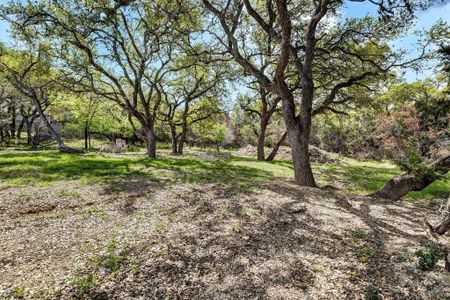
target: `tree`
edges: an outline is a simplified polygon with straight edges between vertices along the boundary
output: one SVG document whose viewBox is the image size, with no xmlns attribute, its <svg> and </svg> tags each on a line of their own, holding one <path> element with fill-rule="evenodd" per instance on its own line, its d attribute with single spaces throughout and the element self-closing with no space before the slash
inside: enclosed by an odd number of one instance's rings
<svg viewBox="0 0 450 300">
<path fill-rule="evenodd" d="M 279 118 L 281 107 L 279 106 L 280 102 L 280 98 L 274 98 L 261 89 L 256 93 L 249 93 L 239 96 L 236 106 L 233 112 L 233 116 L 243 138 L 250 144 L 256 145 L 257 149 L 257 159 L 260 160 L 272 161 L 276 155 L 280 146 L 285 141 L 286 136 L 283 123 Z M 274 145 L 271 152 L 266 158 L 265 153 L 265 145 Z M 252 137 L 256 135 L 256 140 Z"/>
<path fill-rule="evenodd" d="M 381 122 L 385 128 L 381 138 L 384 143 L 391 147 L 395 161 L 405 173 L 396 176 L 387 182 L 382 188 L 375 192 L 371 196 L 393 200 L 399 199 L 411 191 L 419 191 L 446 175 L 450 169 L 450 153 L 447 149 L 443 149 L 443 154 L 438 151 L 433 153 L 431 145 L 435 144 L 439 148 L 436 142 L 440 136 L 447 139 L 450 135 L 450 117 L 448 113 L 450 106 L 450 96 L 448 92 L 450 81 L 446 80 L 447 85 L 440 89 L 427 85 L 423 83 L 417 86 L 419 93 L 414 93 L 412 99 L 407 98 L 414 106 L 406 106 L 401 108 L 388 117 L 388 122 Z M 447 62 L 444 55 L 444 68 L 442 69 L 446 79 L 449 78 L 449 69 L 445 67 Z M 448 229 L 447 225 L 443 226 Z"/>
<path fill-rule="evenodd" d="M 450 152 L 427 166 L 426 169 L 421 172 L 416 171 L 414 172 L 402 174 L 395 177 L 388 181 L 381 189 L 370 195 L 370 196 L 392 200 L 397 200 L 412 191 L 421 191 L 435 181 L 443 177 L 450 169 Z"/>
<path fill-rule="evenodd" d="M 204 145 L 214 145 L 219 153 L 221 143 L 225 140 L 226 134 L 226 123 L 223 115 L 219 115 L 215 114 L 214 117 L 206 118 L 204 122 L 200 122 L 193 124 L 192 129 L 192 135 L 195 139 L 197 143 Z"/>
<path fill-rule="evenodd" d="M 219 100 L 223 93 L 224 85 L 223 79 L 226 72 L 219 67 L 213 68 L 205 64 L 180 60 L 176 63 L 181 65 L 180 70 L 175 78 L 170 81 L 168 90 L 165 95 L 165 108 L 161 113 L 165 122 L 167 122 L 170 128 L 173 154 L 183 154 L 183 149 L 188 135 L 189 127 L 198 122 L 201 122 L 209 118 L 213 115 L 221 112 Z M 183 64 L 190 66 L 183 68 Z"/>
<path fill-rule="evenodd" d="M 46 108 L 50 103 L 50 95 L 54 89 L 58 88 L 55 82 L 58 75 L 52 70 L 49 58 L 46 54 L 45 50 L 41 48 L 37 49 L 37 54 L 31 49 L 27 51 L 14 51 L 6 48 L 0 44 L 0 71 L 8 82 L 19 92 L 33 102 L 37 112 L 55 139 L 58 145 L 58 149 L 62 152 L 75 153 L 81 152 L 66 146 L 62 140 L 59 134 L 52 125 L 44 112 Z M 29 136 L 31 135 L 29 130 Z"/>
<path fill-rule="evenodd" d="M 52 106 L 50 109 L 53 116 L 64 124 L 66 129 L 80 134 L 84 134 L 85 142 L 85 149 L 90 148 L 90 138 L 92 133 L 99 134 L 107 137 L 109 140 L 114 141 L 116 137 L 121 137 L 131 135 L 133 130 L 128 120 L 126 112 L 122 108 L 107 100 L 92 94 L 75 94 L 66 92 L 60 93 L 56 96 Z"/>
<path fill-rule="evenodd" d="M 152 158 L 156 157 L 156 138 L 154 130 L 156 115 L 163 99 L 162 86 L 172 71 L 171 63 L 175 55 L 179 53 L 181 40 L 189 38 L 189 32 L 198 25 L 196 10 L 189 6 L 183 1 L 129 1 L 113 3 L 109 1 L 71 1 L 60 2 L 29 2 L 25 5 L 18 1 L 11 4 L 4 8 L 4 18 L 11 22 L 15 28 L 23 34 L 32 35 L 34 39 L 44 39 L 52 42 L 54 53 L 62 67 L 67 70 L 66 75 L 75 83 L 74 90 L 92 93 L 115 102 L 129 113 L 129 118 L 136 132 L 145 140 L 147 147 L 147 155 Z"/>
<path fill-rule="evenodd" d="M 405 64 L 399 62 L 401 55 L 389 51 L 386 41 L 407 27 L 414 9 L 418 7 L 419 2 L 406 1 L 372 2 L 379 6 L 380 19 L 368 17 L 361 20 L 348 20 L 331 28 L 323 21 L 334 16 L 342 1 L 323 0 L 314 2 L 304 1 L 269 0 L 252 4 L 249 0 L 219 1 L 202 0 L 203 5 L 214 17 L 213 23 L 209 27 L 212 34 L 224 50 L 229 55 L 266 90 L 281 98 L 284 119 L 291 144 L 295 178 L 298 184 L 308 186 L 316 186 L 311 168 L 308 150 L 310 139 L 312 116 L 327 110 L 335 110 L 334 106 L 351 100 L 341 94 L 349 87 L 356 85 L 364 85 L 371 78 L 385 75 L 391 69 Z M 246 33 L 248 29 L 243 20 L 248 20 L 261 34 L 266 36 L 276 43 L 276 67 L 262 72 L 252 61 L 251 47 L 247 47 Z"/>
</svg>

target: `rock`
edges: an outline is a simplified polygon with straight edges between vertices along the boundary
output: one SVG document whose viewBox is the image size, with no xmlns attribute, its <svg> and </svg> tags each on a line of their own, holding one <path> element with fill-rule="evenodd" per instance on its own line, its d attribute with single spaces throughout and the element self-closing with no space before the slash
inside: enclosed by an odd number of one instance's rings
<svg viewBox="0 0 450 300">
<path fill-rule="evenodd" d="M 101 149 L 100 152 L 121 153 L 126 152 L 127 150 L 127 145 L 125 140 L 120 139 L 116 139 L 115 142 L 111 142 L 106 146 Z"/>
</svg>

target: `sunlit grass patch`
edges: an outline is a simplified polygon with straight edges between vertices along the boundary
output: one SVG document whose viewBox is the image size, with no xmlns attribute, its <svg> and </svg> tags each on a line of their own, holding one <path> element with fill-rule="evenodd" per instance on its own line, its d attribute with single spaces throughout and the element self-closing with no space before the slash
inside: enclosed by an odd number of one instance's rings
<svg viewBox="0 0 450 300">
<path fill-rule="evenodd" d="M 31 152 L 19 151 L 0 152 L 0 178 L 3 184 L 15 186 L 47 186 L 57 182 L 76 180 L 86 184 L 97 183 L 108 183 L 127 180 L 131 176 L 139 176 L 155 182 L 217 183 L 224 184 L 229 187 L 227 194 L 231 195 L 253 192 L 264 183 L 279 179 L 293 179 L 293 172 L 292 161 L 279 161 L 267 162 L 249 158 L 234 157 L 230 159 L 215 158 L 214 160 L 204 160 L 198 157 L 190 155 L 182 156 L 173 156 L 164 152 L 159 155 L 157 159 L 150 159 L 143 155 L 125 155 L 99 154 L 77 155 L 66 154 L 55 151 L 35 151 Z M 358 161 L 346 158 L 340 163 L 333 163 L 323 164 L 313 163 L 313 171 L 319 184 L 323 186 L 330 185 L 345 189 L 351 192 L 363 195 L 373 192 L 380 188 L 391 178 L 400 173 L 399 169 L 388 162 L 368 161 Z M 405 198 L 417 201 L 424 201 L 428 203 L 436 198 L 447 198 L 450 190 L 450 181 L 448 175 L 420 192 L 409 193 Z"/>
</svg>

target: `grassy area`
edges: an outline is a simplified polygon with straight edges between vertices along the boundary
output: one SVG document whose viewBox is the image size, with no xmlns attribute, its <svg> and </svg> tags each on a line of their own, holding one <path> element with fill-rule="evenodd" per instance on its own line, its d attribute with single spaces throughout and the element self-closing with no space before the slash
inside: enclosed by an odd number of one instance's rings
<svg viewBox="0 0 450 300">
<path fill-rule="evenodd" d="M 81 180 L 87 182 L 112 182 L 120 180 L 124 180 L 133 175 L 145 176 L 154 181 L 213 183 L 221 183 L 231 185 L 234 192 L 241 192 L 250 191 L 257 188 L 259 184 L 270 181 L 274 178 L 293 178 L 292 164 L 288 161 L 260 162 L 250 158 L 240 158 L 209 160 L 203 160 L 194 156 L 171 156 L 165 152 L 157 159 L 152 160 L 138 154 L 124 155 L 119 157 L 109 154 L 90 154 L 82 156 L 59 153 L 55 151 L 46 150 L 30 152 L 21 151 L 0 153 L 0 178 L 3 184 L 18 186 L 35 185 L 41 186 L 50 185 L 54 182 L 69 180 Z M 371 161 L 363 162 L 345 159 L 343 163 L 337 164 L 312 164 L 319 184 L 324 185 L 342 186 L 352 192 L 359 194 L 365 194 L 375 191 L 393 176 L 400 172 L 396 167 L 386 162 L 375 162 Z M 406 198 L 423 201 L 435 198 L 447 198 L 450 190 L 450 181 L 448 177 L 436 182 L 421 192 L 410 193 Z"/>
</svg>

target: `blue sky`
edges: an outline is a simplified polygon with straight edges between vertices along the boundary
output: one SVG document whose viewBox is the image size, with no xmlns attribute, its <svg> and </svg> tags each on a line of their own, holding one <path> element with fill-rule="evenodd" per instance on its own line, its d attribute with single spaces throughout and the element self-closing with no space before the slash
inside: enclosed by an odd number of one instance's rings
<svg viewBox="0 0 450 300">
<path fill-rule="evenodd" d="M 440 19 L 450 24 L 450 1 L 447 0 L 442 4 L 434 6 L 416 16 L 415 24 L 404 37 L 398 39 L 390 45 L 395 49 L 404 49 L 409 51 L 409 57 L 413 58 L 417 56 L 418 52 L 416 46 L 419 37 L 413 32 L 419 30 L 425 30 L 429 29 Z M 377 13 L 375 5 L 365 2 L 351 2 L 347 0 L 342 11 L 344 17 L 353 18 L 365 17 L 368 14 L 375 14 Z M 431 62 L 426 66 L 425 66 L 421 72 L 417 73 L 412 70 L 406 70 L 405 79 L 409 82 L 420 80 L 433 75 L 433 69 L 436 62 Z"/>
<path fill-rule="evenodd" d="M 434 6 L 427 10 L 417 15 L 415 26 L 412 28 L 406 36 L 393 42 L 391 46 L 397 49 L 405 49 L 409 51 L 412 58 L 418 54 L 415 46 L 419 37 L 412 32 L 418 30 L 429 29 L 437 20 L 441 19 L 449 23 L 450 23 L 450 0 L 445 0 L 445 4 Z M 367 2 L 352 2 L 347 0 L 342 11 L 343 17 L 354 18 L 363 17 L 368 14 L 376 14 L 376 6 Z M 414 72 L 416 71 L 410 70 L 406 71 L 406 80 L 410 82 L 426 78 L 433 75 L 433 62 L 426 68 L 419 73 Z M 0 42 L 8 42 L 10 39 L 7 32 L 9 26 L 4 22 L 0 20 Z M 0 4 L 6 3 L 6 0 L 0 0 Z"/>
</svg>

